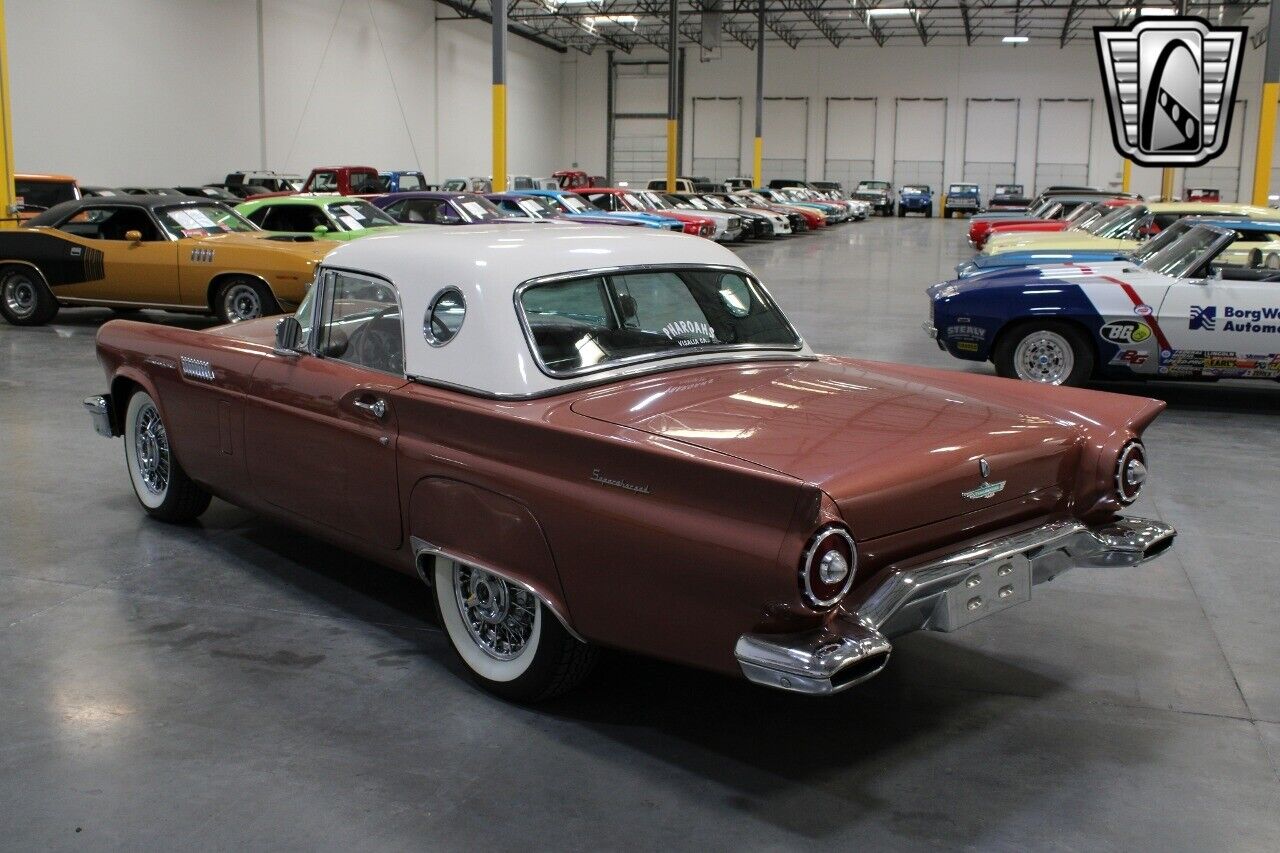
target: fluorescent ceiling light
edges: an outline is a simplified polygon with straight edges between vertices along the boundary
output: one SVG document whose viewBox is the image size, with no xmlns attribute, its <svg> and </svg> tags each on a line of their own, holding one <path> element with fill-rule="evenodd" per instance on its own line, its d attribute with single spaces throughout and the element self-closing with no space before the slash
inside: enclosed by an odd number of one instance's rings
<svg viewBox="0 0 1280 853">
<path fill-rule="evenodd" d="M 1008 44 L 1019 44 L 1028 42 L 1029 37 L 1020 35 L 1010 35 L 1002 38 L 1002 42 Z"/>
<path fill-rule="evenodd" d="M 631 15 L 601 15 L 599 16 L 589 16 L 585 18 L 586 22 L 593 26 L 613 24 L 631 26 L 633 27 L 638 24 L 638 17 Z"/>
<path fill-rule="evenodd" d="M 913 9 L 902 7 L 896 7 L 884 8 L 879 8 L 867 9 L 866 14 L 870 17 L 906 17 L 913 14 Z"/>
<path fill-rule="evenodd" d="M 1173 16 L 1178 14 L 1177 10 L 1169 7 L 1144 7 L 1140 9 L 1137 7 L 1126 7 L 1121 10 L 1120 17 L 1132 17 L 1140 14 L 1143 17 L 1168 16 Z"/>
</svg>

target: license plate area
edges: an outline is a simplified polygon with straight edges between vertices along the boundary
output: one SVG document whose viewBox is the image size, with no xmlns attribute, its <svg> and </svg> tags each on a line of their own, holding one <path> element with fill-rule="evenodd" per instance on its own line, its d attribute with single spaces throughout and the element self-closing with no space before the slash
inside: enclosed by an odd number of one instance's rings
<svg viewBox="0 0 1280 853">
<path fill-rule="evenodd" d="M 1020 554 L 986 562 L 972 569 L 960 583 L 947 590 L 939 599 L 930 622 L 930 628 L 942 631 L 953 631 L 1030 599 L 1031 595 L 1031 564 L 1025 556 Z"/>
</svg>

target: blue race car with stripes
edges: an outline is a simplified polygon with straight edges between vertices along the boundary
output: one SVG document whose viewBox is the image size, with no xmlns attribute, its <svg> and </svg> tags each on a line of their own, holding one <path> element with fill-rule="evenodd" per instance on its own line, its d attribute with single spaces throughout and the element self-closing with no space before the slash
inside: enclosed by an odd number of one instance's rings
<svg viewBox="0 0 1280 853">
<path fill-rule="evenodd" d="M 1195 222 L 1160 235 L 1125 260 L 1014 268 L 945 282 L 929 288 L 933 319 L 925 326 L 940 347 L 958 359 L 993 362 L 1001 376 L 1049 384 L 1080 385 L 1092 378 L 1280 378 L 1280 243 L 1276 221 Z"/>
</svg>

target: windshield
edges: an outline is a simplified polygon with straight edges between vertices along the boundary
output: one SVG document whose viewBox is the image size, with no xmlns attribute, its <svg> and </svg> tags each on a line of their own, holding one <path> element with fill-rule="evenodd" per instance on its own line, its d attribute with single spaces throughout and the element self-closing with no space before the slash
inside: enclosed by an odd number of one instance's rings
<svg viewBox="0 0 1280 853">
<path fill-rule="evenodd" d="M 715 208 L 723 210 L 727 210 L 729 206 L 720 198 L 713 196 L 702 196 L 705 203 Z"/>
<path fill-rule="evenodd" d="M 580 198 L 575 196 L 567 195 L 559 198 L 558 201 L 564 205 L 570 211 L 576 213 L 586 212 L 592 210 L 591 206 Z"/>
<path fill-rule="evenodd" d="M 385 188 L 382 182 L 383 180 L 378 174 L 370 172 L 352 172 L 349 176 L 351 194 L 373 193 L 382 192 Z"/>
<path fill-rule="evenodd" d="M 68 182 L 15 179 L 15 193 L 24 205 L 46 209 L 65 201 L 73 200 L 78 197 L 74 183 Z"/>
<path fill-rule="evenodd" d="M 1219 231 L 1202 225 L 1191 228 L 1177 240 L 1148 256 L 1141 265 L 1144 269 L 1178 278 L 1182 277 L 1195 268 L 1203 261 L 1210 250 L 1223 236 Z"/>
<path fill-rule="evenodd" d="M 504 212 L 483 196 L 475 195 L 460 195 L 452 198 L 453 205 L 466 221 L 473 222 L 498 220 L 509 218 L 509 213 Z"/>
<path fill-rule="evenodd" d="M 878 181 L 863 181 L 858 183 L 857 188 L 858 191 L 875 191 L 884 190 L 889 188 L 888 182 Z"/>
<path fill-rule="evenodd" d="M 1147 209 L 1141 205 L 1126 205 L 1114 209 L 1109 213 L 1094 222 L 1085 229 L 1089 233 L 1095 236 L 1107 238 L 1116 238 L 1126 236 L 1134 224 L 1147 215 Z"/>
<path fill-rule="evenodd" d="M 1051 199 L 1045 199 L 1029 209 L 1027 215 L 1033 218 L 1042 218 L 1045 213 L 1057 203 Z"/>
<path fill-rule="evenodd" d="M 528 196 L 517 199 L 516 203 L 525 214 L 537 218 L 553 217 L 559 214 L 558 208 L 544 198 Z"/>
<path fill-rule="evenodd" d="M 355 231 L 378 227 L 393 226 L 399 224 L 387 214 L 367 202 L 356 200 L 347 200 L 326 205 L 326 210 L 333 219 L 337 220 L 345 231 Z"/>
<path fill-rule="evenodd" d="M 1130 258 L 1140 266 L 1145 264 L 1148 259 L 1185 235 L 1188 230 L 1197 223 L 1193 219 L 1183 219 L 1173 224 L 1129 254 Z"/>
<path fill-rule="evenodd" d="M 669 210 L 675 208 L 666 199 L 652 192 L 643 192 L 634 194 L 624 194 L 624 198 L 629 201 L 634 197 L 640 209 L 646 209 Z"/>
<path fill-rule="evenodd" d="M 699 352 L 757 348 L 796 350 L 802 345 L 796 333 L 757 282 L 740 272 L 696 268 L 676 271 L 645 271 L 591 276 L 530 286 L 520 294 L 519 304 L 538 359 L 548 373 L 562 377 L 606 369 L 633 361 L 670 357 Z"/>
<path fill-rule="evenodd" d="M 911 193 L 916 194 L 926 194 L 930 192 L 929 186 L 919 185 L 908 185 L 901 188 L 901 192 L 905 194 Z"/>
<path fill-rule="evenodd" d="M 256 232 L 258 228 L 227 207 L 217 204 L 201 204 L 157 209 L 156 215 L 162 226 L 174 237 L 185 238 L 208 236 L 216 234 L 235 232 Z"/>
<path fill-rule="evenodd" d="M 1023 191 L 1023 185 L 996 185 L 994 192 L 997 195 L 1021 195 Z"/>
<path fill-rule="evenodd" d="M 977 185 L 955 184 L 949 186 L 948 195 L 965 194 L 969 194 L 978 192 L 978 188 Z"/>
</svg>

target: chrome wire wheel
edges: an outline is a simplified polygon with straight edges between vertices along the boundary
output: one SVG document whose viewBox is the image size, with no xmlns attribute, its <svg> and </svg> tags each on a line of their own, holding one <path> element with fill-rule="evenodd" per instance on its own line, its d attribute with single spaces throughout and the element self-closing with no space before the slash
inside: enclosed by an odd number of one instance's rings
<svg viewBox="0 0 1280 853">
<path fill-rule="evenodd" d="M 22 320 L 28 319 L 35 314 L 38 306 L 37 285 L 28 275 L 22 272 L 11 272 L 4 278 L 2 296 L 5 307 L 10 315 L 17 319 Z"/>
<path fill-rule="evenodd" d="M 229 322 L 234 323 L 257 318 L 263 316 L 263 308 L 261 296 L 252 285 L 245 283 L 236 283 L 227 288 L 223 294 L 223 314 Z"/>
<path fill-rule="evenodd" d="M 1035 330 L 1023 337 L 1016 347 L 1013 357 L 1013 365 L 1017 375 L 1021 379 L 1045 384 L 1062 385 L 1071 374 L 1075 366 L 1074 348 L 1063 336 L 1049 330 Z"/>
<path fill-rule="evenodd" d="M 522 656 L 535 633 L 539 604 L 530 592 L 482 569 L 455 563 L 453 569 L 453 583 L 454 595 L 462 621 L 475 644 L 488 656 L 498 661 L 510 661 Z"/>
<path fill-rule="evenodd" d="M 154 404 L 147 402 L 138 408 L 134 422 L 133 436 L 136 464 L 139 479 L 145 488 L 153 495 L 160 497 L 164 496 L 169 486 L 171 467 L 171 455 L 166 431 Z"/>
</svg>

